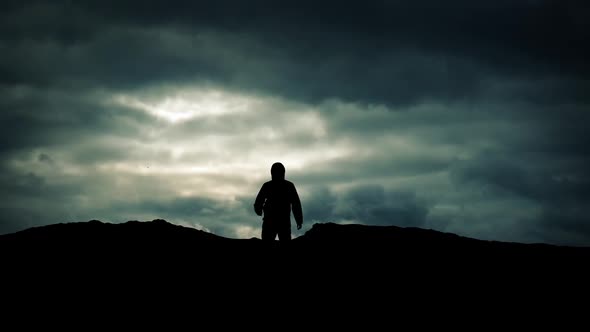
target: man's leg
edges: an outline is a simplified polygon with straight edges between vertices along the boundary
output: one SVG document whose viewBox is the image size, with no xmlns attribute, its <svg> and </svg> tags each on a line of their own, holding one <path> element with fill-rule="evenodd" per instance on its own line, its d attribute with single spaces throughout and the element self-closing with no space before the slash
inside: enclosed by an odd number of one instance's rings
<svg viewBox="0 0 590 332">
<path fill-rule="evenodd" d="M 262 240 L 267 241 L 274 241 L 276 237 L 277 233 L 276 226 L 272 221 L 264 219 L 262 226 Z"/>
<path fill-rule="evenodd" d="M 290 220 L 285 222 L 281 222 L 279 227 L 278 232 L 279 241 L 283 242 L 292 240 L 291 239 L 291 229 Z"/>
</svg>

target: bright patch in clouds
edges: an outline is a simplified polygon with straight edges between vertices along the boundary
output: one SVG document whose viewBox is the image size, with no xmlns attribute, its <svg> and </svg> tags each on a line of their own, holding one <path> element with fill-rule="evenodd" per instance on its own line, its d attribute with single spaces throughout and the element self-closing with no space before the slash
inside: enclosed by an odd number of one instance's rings
<svg viewBox="0 0 590 332">
<path fill-rule="evenodd" d="M 257 101 L 256 99 L 229 93 L 220 90 L 206 89 L 193 89 L 178 92 L 174 94 L 165 96 L 161 98 L 147 97 L 141 97 L 125 94 L 119 94 L 113 97 L 113 101 L 117 104 L 146 112 L 147 113 L 170 123 L 176 123 L 202 117 L 215 116 L 219 116 L 227 114 L 238 114 L 246 111 L 254 106 Z"/>
<path fill-rule="evenodd" d="M 99 181 L 100 186 L 94 185 L 78 198 L 89 201 L 105 200 L 105 206 L 124 200 L 143 201 L 157 196 L 162 199 L 203 197 L 220 201 L 229 202 L 246 197 L 255 196 L 261 184 L 270 178 L 270 165 L 279 160 L 287 166 L 288 176 L 292 176 L 324 161 L 349 156 L 356 151 L 347 141 L 331 138 L 327 119 L 318 107 L 268 96 L 243 94 L 221 89 L 205 88 L 198 86 L 168 88 L 152 88 L 133 92 L 117 93 L 103 98 L 100 103 L 106 113 L 112 109 L 120 112 L 116 120 L 123 128 L 122 132 L 100 131 L 92 132 L 59 146 L 49 146 L 36 149 L 28 156 L 11 161 L 11 167 L 38 175 L 40 183 L 60 185 L 85 179 Z M 155 218 L 172 219 L 165 215 L 149 216 Z M 121 220 L 122 215 L 114 215 L 111 220 Z M 89 215 L 89 218 L 100 218 L 100 215 Z M 142 215 L 129 215 L 134 220 Z M 136 117 L 137 111 L 146 116 Z M 51 157 L 51 163 L 44 161 Z"/>
<path fill-rule="evenodd" d="M 277 161 L 285 163 L 291 171 L 298 171 L 324 160 L 349 156 L 353 151 L 349 144 L 328 139 L 326 120 L 317 108 L 272 97 L 241 94 L 225 90 L 199 87 L 186 87 L 175 89 L 150 90 L 134 94 L 117 94 L 110 99 L 111 103 L 149 114 L 154 118 L 165 122 L 155 121 L 146 129 L 148 142 L 133 143 L 137 158 L 107 162 L 97 166 L 100 171 L 157 176 L 185 177 L 187 181 L 179 184 L 178 192 L 184 196 L 190 193 L 202 192 L 215 197 L 242 195 L 247 194 L 252 188 L 242 188 L 239 183 L 257 183 L 268 177 L 269 165 Z M 236 185 L 236 177 L 243 179 Z M 195 183 L 201 184 L 196 190 Z"/>
</svg>

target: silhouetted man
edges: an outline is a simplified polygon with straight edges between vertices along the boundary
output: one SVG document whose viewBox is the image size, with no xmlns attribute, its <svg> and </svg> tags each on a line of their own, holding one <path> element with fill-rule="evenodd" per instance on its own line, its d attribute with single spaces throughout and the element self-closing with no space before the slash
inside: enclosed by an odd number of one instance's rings
<svg viewBox="0 0 590 332">
<path fill-rule="evenodd" d="M 254 205 L 254 209 L 257 215 L 261 216 L 264 212 L 262 230 L 262 240 L 273 241 L 278 234 L 279 241 L 286 241 L 291 240 L 291 227 L 290 216 L 292 208 L 298 230 L 301 228 L 303 222 L 302 209 L 299 197 L 294 184 L 292 182 L 285 180 L 285 169 L 283 165 L 277 162 L 272 165 L 271 170 L 272 180 L 264 183 L 257 196 Z"/>
</svg>

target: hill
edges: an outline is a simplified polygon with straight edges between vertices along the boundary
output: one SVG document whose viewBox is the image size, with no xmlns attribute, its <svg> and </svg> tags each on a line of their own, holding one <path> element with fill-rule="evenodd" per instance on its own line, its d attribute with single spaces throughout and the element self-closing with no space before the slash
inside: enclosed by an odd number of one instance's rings
<svg viewBox="0 0 590 332">
<path fill-rule="evenodd" d="M 431 230 L 390 226 L 343 225 L 330 223 L 316 224 L 303 235 L 286 244 L 264 242 L 258 239 L 231 239 L 191 228 L 175 225 L 159 219 L 149 222 L 131 221 L 119 224 L 106 223 L 95 220 L 87 222 L 57 224 L 33 228 L 19 232 L 0 236 L 0 244 L 6 275 L 39 275 L 59 277 L 73 273 L 91 278 L 110 275 L 133 276 L 164 274 L 194 278 L 200 282 L 218 283 L 220 279 L 235 276 L 254 282 L 265 279 L 270 275 L 285 279 L 311 282 L 314 276 L 334 280 L 345 277 L 351 280 L 363 280 L 377 283 L 392 280 L 416 282 L 430 278 L 463 280 L 464 277 L 487 279 L 494 277 L 496 281 L 533 277 L 537 279 L 556 274 L 574 278 L 584 275 L 585 265 L 590 257 L 590 248 L 563 247 L 544 244 L 525 244 L 479 240 Z"/>
<path fill-rule="evenodd" d="M 176 225 L 159 219 L 149 222 L 131 221 L 119 224 L 106 223 L 96 220 L 87 222 L 65 223 L 32 228 L 15 233 L 0 236 L 0 248 L 11 261 L 34 260 L 59 263 L 83 257 L 85 262 L 91 259 L 108 259 L 113 262 L 124 261 L 128 259 L 156 261 L 163 259 L 170 261 L 186 259 L 198 256 L 199 260 L 209 262 L 232 261 L 239 264 L 246 260 L 253 263 L 260 257 L 267 255 L 296 255 L 305 259 L 306 264 L 322 265 L 326 261 L 344 263 L 383 265 L 375 262 L 388 260 L 410 264 L 417 261 L 435 264 L 442 262 L 478 265 L 506 265 L 515 263 L 519 266 L 530 264 L 546 266 L 590 258 L 590 248 L 567 247 L 544 244 L 527 244 L 480 240 L 437 231 L 410 227 L 382 226 L 371 226 L 355 224 L 344 225 L 331 223 L 315 224 L 310 230 L 287 245 L 279 243 L 264 243 L 258 239 L 235 239 L 223 237 L 203 231 Z"/>
<path fill-rule="evenodd" d="M 236 294 L 274 296 L 286 291 L 295 291 L 294 296 L 308 300 L 319 296 L 333 304 L 353 298 L 367 300 L 374 297 L 395 298 L 406 292 L 405 298 L 445 293 L 444 298 L 452 298 L 456 292 L 468 293 L 477 292 L 479 301 L 485 300 L 482 294 L 490 296 L 509 296 L 526 293 L 565 294 L 585 288 L 588 274 L 585 265 L 590 257 L 590 248 L 561 247 L 543 244 L 527 244 L 484 241 L 426 229 L 383 226 L 316 224 L 306 233 L 287 244 L 265 243 L 258 239 L 232 239 L 158 220 L 148 222 L 130 221 L 119 225 L 94 221 L 49 225 L 0 236 L 0 250 L 3 270 L 2 279 L 5 285 L 20 285 L 19 292 L 23 289 L 36 294 L 50 292 L 52 296 L 59 296 L 64 292 L 76 294 L 80 289 L 95 295 L 129 293 L 142 297 L 152 294 L 188 294 L 214 301 L 223 298 L 235 298 Z"/>
</svg>

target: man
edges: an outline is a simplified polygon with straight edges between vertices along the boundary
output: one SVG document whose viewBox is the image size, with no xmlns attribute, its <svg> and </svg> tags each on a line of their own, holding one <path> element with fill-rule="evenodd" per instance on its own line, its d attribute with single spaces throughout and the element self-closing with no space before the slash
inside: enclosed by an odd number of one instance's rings
<svg viewBox="0 0 590 332">
<path fill-rule="evenodd" d="M 272 180 L 264 183 L 257 196 L 254 205 L 254 209 L 257 215 L 261 216 L 264 212 L 262 230 L 262 240 L 269 241 L 274 241 L 277 234 L 280 241 L 287 241 L 291 240 L 291 227 L 290 216 L 292 208 L 298 230 L 301 229 L 303 221 L 302 209 L 299 197 L 294 184 L 292 182 L 285 180 L 285 167 L 279 162 L 272 164 L 271 171 Z"/>
</svg>

